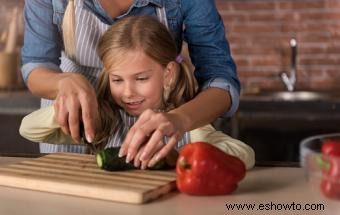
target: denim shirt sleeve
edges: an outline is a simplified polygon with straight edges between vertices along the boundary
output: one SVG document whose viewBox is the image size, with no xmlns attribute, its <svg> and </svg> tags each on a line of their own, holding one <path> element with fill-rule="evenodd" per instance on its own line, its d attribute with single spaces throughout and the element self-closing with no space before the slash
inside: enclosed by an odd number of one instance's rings
<svg viewBox="0 0 340 215">
<path fill-rule="evenodd" d="M 195 67 L 195 75 L 201 90 L 211 87 L 215 87 L 223 89 L 229 92 L 232 100 L 232 105 L 228 112 L 223 115 L 226 117 L 232 116 L 236 111 L 239 105 L 240 89 L 240 83 L 238 77 L 237 78 L 236 66 L 231 56 L 228 42 L 226 38 L 223 22 L 218 12 L 213 0 L 191 0 L 189 1 L 182 1 L 182 10 L 185 28 L 184 31 L 184 39 L 188 44 L 189 51 L 191 59 Z"/>
<path fill-rule="evenodd" d="M 24 44 L 21 51 L 22 61 L 22 66 L 21 70 L 24 81 L 27 82 L 28 77 L 32 70 L 38 67 L 43 67 L 55 70 L 56 71 L 60 71 L 59 67 L 62 44 L 61 35 L 58 26 L 54 22 L 54 14 L 51 0 L 25 0 L 24 15 L 25 25 L 24 40 Z"/>
</svg>

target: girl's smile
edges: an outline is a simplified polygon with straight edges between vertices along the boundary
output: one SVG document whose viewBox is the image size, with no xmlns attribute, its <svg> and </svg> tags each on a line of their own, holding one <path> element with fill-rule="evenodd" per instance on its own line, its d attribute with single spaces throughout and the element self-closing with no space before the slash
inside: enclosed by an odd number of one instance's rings
<svg viewBox="0 0 340 215">
<path fill-rule="evenodd" d="M 125 108 L 123 108 L 130 111 L 130 112 L 134 110 L 137 110 L 143 106 L 143 104 L 144 100 L 139 100 L 141 101 L 137 101 L 125 102 Z"/>
</svg>

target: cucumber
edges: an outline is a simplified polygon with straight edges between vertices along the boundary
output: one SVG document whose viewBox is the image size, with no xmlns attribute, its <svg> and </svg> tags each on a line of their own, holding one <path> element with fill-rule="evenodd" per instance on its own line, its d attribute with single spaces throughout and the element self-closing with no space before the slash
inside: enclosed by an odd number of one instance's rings
<svg viewBox="0 0 340 215">
<path fill-rule="evenodd" d="M 135 169 L 134 165 L 131 163 L 126 163 L 126 158 L 124 157 L 118 157 L 118 152 L 119 154 L 120 147 L 113 147 L 111 148 L 107 148 L 96 153 L 96 161 L 98 166 L 102 169 L 112 171 L 117 171 L 124 170 Z"/>
<path fill-rule="evenodd" d="M 134 167 L 133 162 L 127 163 L 126 162 L 126 157 L 118 157 L 118 152 L 119 154 L 120 147 L 110 147 L 112 148 L 107 148 L 96 153 L 96 160 L 98 167 L 105 170 L 112 171 L 121 171 L 126 170 L 137 169 L 139 168 Z M 177 151 L 173 150 L 172 150 L 167 157 L 163 159 L 158 162 L 152 167 L 151 167 L 147 169 L 154 170 L 170 169 L 175 167 L 178 156 L 178 155 Z"/>
</svg>

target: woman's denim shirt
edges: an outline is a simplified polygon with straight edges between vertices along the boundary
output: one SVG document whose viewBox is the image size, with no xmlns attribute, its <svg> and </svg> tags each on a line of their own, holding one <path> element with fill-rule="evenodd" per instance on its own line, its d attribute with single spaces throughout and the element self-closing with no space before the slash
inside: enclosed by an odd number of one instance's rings
<svg viewBox="0 0 340 215">
<path fill-rule="evenodd" d="M 177 43 L 178 49 L 181 50 L 182 40 L 187 41 L 191 60 L 195 67 L 195 75 L 201 90 L 212 87 L 216 87 L 229 91 L 232 99 L 232 107 L 224 116 L 231 116 L 238 109 L 240 90 L 240 84 L 237 76 L 235 64 L 231 56 L 229 45 L 225 37 L 225 31 L 223 22 L 217 10 L 213 0 L 134 0 L 133 4 L 127 12 L 121 16 L 114 18 L 108 17 L 97 0 L 83 0 L 85 8 L 91 11 L 106 24 L 112 24 L 119 19 L 131 15 L 149 15 L 156 16 L 156 12 L 155 7 L 165 7 L 168 24 Z M 60 58 L 63 47 L 61 32 L 61 25 L 66 5 L 68 0 L 25 0 L 24 14 L 25 24 L 24 45 L 22 49 L 22 73 L 25 83 L 29 75 L 32 70 L 38 67 L 45 67 L 59 72 Z"/>
</svg>

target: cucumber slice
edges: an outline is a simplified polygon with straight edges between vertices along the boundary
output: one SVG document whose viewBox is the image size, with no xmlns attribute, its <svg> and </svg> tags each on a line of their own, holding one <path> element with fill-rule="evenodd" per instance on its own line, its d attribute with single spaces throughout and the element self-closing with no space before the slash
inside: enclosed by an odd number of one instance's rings
<svg viewBox="0 0 340 215">
<path fill-rule="evenodd" d="M 104 153 L 97 153 L 96 156 L 96 160 L 98 167 L 102 168 L 105 158 L 104 157 Z"/>
</svg>

